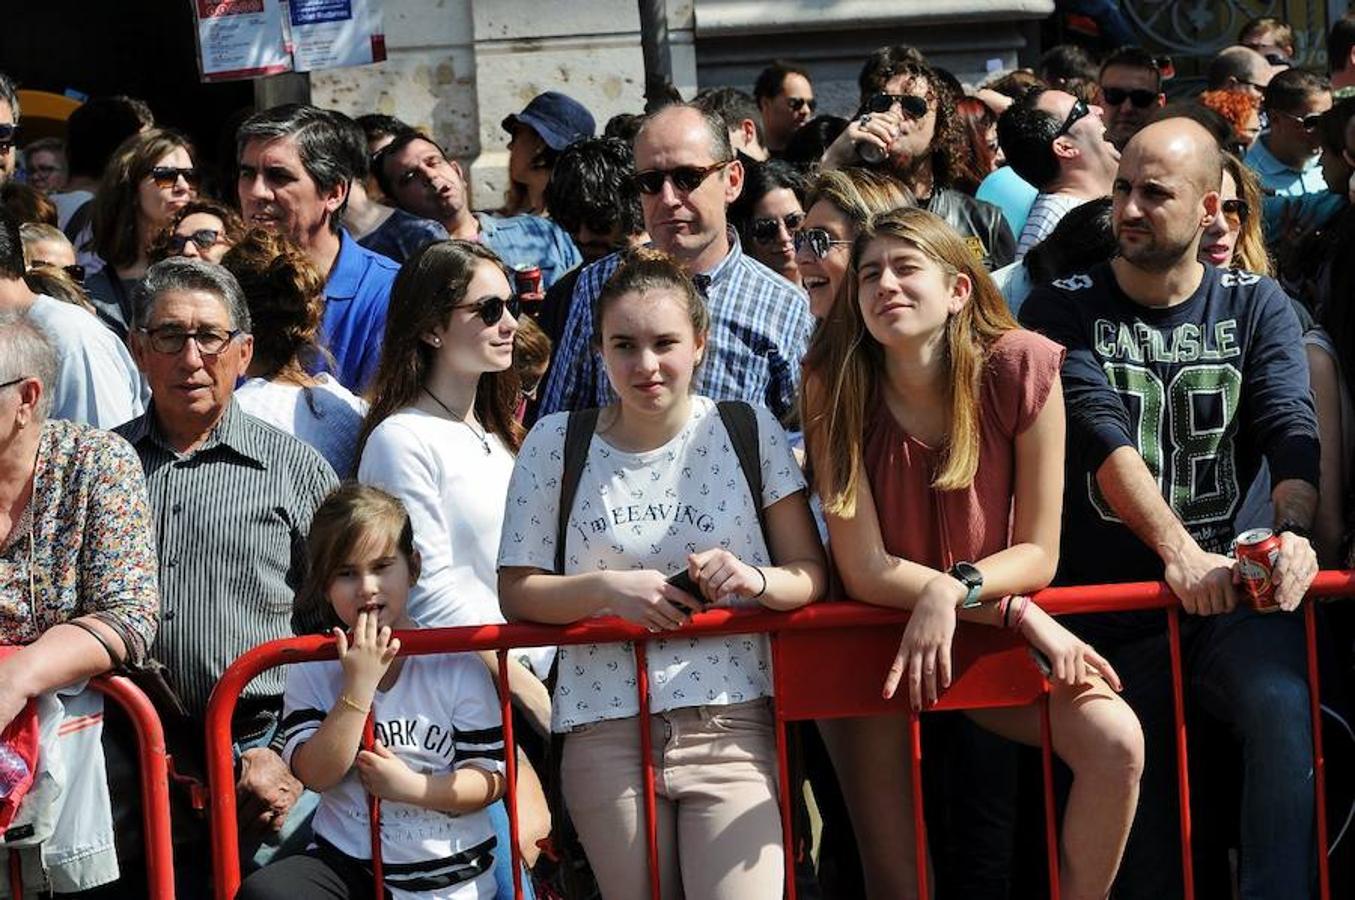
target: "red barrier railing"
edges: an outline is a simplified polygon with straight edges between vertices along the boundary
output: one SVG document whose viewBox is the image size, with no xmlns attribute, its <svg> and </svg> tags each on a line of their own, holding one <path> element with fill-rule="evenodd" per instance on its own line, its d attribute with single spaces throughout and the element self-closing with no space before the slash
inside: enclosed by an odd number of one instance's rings
<svg viewBox="0 0 1355 900">
<path fill-rule="evenodd" d="M 917 714 L 907 710 L 906 691 L 886 702 L 878 690 L 898 645 L 898 626 L 907 621 L 907 612 L 844 602 L 815 604 L 789 613 L 719 609 L 697 615 L 681 632 L 687 635 L 770 634 L 776 693 L 774 707 L 789 899 L 796 898 L 785 728 L 786 721 L 909 712 L 920 895 L 926 897 L 925 837 L 919 770 L 921 753 Z M 516 897 L 522 897 L 516 797 L 516 758 L 507 688 L 507 648 L 633 641 L 635 649 L 652 897 L 659 897 L 654 786 L 644 645 L 655 636 L 641 626 L 614 619 L 598 619 L 562 627 L 521 624 L 400 632 L 402 655 L 492 650 L 498 653 L 500 694 L 504 719 L 507 795 Z M 210 699 L 207 716 L 207 768 L 213 799 L 211 806 L 214 879 L 217 900 L 231 900 L 241 882 L 230 724 L 239 694 L 258 674 L 279 665 L 336 658 L 334 638 L 316 635 L 269 642 L 244 654 L 222 675 Z M 1054 828 L 1047 684 L 1030 661 L 1023 642 L 1009 632 L 961 623 L 964 637 L 955 641 L 952 685 L 930 710 L 1042 704 L 1041 725 L 1051 896 L 1058 898 L 1058 847 Z M 1054 615 L 1164 609 L 1167 613 L 1173 684 L 1183 871 L 1187 898 L 1194 897 L 1178 601 L 1164 583 L 1146 582 L 1048 589 L 1035 596 L 1040 606 Z M 1325 799 L 1325 769 L 1320 728 L 1314 609 L 1311 603 L 1305 605 L 1314 754 L 1320 897 L 1330 900 Z M 1355 571 L 1320 572 L 1308 595 L 1312 599 L 1355 595 Z"/>
<path fill-rule="evenodd" d="M 137 737 L 142 800 L 148 895 L 149 900 L 174 900 L 175 895 L 169 795 L 169 773 L 168 756 L 162 724 L 157 712 L 148 697 L 127 678 L 120 676 L 102 676 L 90 680 L 89 686 L 120 705 L 128 713 Z M 18 852 L 11 852 L 9 863 L 10 896 L 20 900 L 24 896 Z"/>
</svg>

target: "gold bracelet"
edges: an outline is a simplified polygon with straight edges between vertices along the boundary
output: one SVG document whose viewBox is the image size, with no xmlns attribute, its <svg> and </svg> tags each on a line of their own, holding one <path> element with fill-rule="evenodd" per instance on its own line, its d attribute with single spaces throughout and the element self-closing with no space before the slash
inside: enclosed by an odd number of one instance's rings
<svg viewBox="0 0 1355 900">
<path fill-rule="evenodd" d="M 359 704 L 346 694 L 340 694 L 337 699 L 339 703 L 347 707 L 352 710 L 367 716 L 370 710 L 370 706 L 364 706 Z"/>
</svg>

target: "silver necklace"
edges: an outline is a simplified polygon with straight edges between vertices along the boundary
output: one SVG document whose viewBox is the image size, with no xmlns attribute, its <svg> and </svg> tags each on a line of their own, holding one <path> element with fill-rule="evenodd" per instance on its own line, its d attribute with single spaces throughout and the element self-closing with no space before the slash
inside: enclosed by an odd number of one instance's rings
<svg viewBox="0 0 1355 900">
<path fill-rule="evenodd" d="M 490 455 L 492 451 L 487 438 L 487 430 L 477 431 L 464 416 L 459 416 L 446 404 L 430 391 L 426 386 L 421 389 L 440 407 L 446 412 L 451 419 L 467 427 L 480 442 L 486 455 Z"/>
</svg>

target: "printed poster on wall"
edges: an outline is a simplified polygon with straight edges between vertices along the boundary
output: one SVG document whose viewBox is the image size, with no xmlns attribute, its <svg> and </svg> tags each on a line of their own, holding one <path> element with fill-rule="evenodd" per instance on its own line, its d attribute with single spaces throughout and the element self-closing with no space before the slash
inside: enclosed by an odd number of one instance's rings
<svg viewBox="0 0 1355 900">
<path fill-rule="evenodd" d="M 369 64 L 385 60 L 386 52 L 380 0 L 193 0 L 189 0 L 194 9 L 200 73 L 205 82 L 258 77 L 292 71 L 306 71 Z"/>
<path fill-rule="evenodd" d="M 361 65 L 383 61 L 386 57 L 385 41 L 379 0 L 289 0 L 289 23 L 295 71 L 307 71 Z"/>
<path fill-rule="evenodd" d="M 205 82 L 258 77 L 292 71 L 292 58 L 287 45 L 284 24 L 284 11 L 281 0 L 191 0 L 195 12 L 200 74 Z"/>
</svg>

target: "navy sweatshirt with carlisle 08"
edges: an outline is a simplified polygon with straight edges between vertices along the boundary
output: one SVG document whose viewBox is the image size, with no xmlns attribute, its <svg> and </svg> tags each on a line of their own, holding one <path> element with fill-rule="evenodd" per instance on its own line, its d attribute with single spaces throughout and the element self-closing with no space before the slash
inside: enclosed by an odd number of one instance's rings
<svg viewBox="0 0 1355 900">
<path fill-rule="evenodd" d="M 1203 550 L 1226 554 L 1235 535 L 1235 519 L 1264 455 L 1275 483 L 1294 478 L 1318 485 L 1319 443 L 1300 325 L 1283 290 L 1270 278 L 1246 272 L 1205 266 L 1201 284 L 1188 300 L 1164 309 L 1134 303 L 1119 287 L 1108 263 L 1034 290 L 1021 309 L 1022 323 L 1067 347 L 1062 377 L 1067 416 L 1068 446 L 1059 584 L 1078 584 L 1161 579 L 1164 567 L 1159 557 L 1116 518 L 1099 489 L 1094 475 L 1109 455 L 1121 446 L 1135 447 L 1158 482 L 1162 495 Z"/>
</svg>

